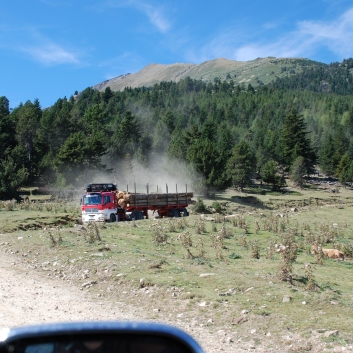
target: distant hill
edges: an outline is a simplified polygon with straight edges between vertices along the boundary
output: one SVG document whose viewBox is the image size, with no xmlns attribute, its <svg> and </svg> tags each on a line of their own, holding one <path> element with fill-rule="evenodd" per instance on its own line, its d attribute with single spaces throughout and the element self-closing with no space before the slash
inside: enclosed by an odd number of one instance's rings
<svg viewBox="0 0 353 353">
<path fill-rule="evenodd" d="M 108 85 L 114 91 L 120 91 L 127 87 L 135 88 L 144 86 L 150 87 L 163 81 L 172 81 L 176 82 L 184 78 L 188 77 L 206 82 L 214 82 L 215 78 L 228 81 L 233 80 L 235 84 L 243 84 L 247 87 L 249 83 L 254 87 L 270 83 L 274 81 L 278 78 L 284 78 L 299 74 L 304 70 L 311 67 L 325 67 L 325 64 L 306 59 L 284 58 L 266 57 L 268 58 L 259 58 L 255 60 L 243 62 L 221 58 L 209 61 L 199 64 L 186 64 L 182 63 L 170 64 L 151 64 L 134 74 L 127 73 L 105 81 L 92 87 L 93 88 L 103 92 Z"/>
<path fill-rule="evenodd" d="M 343 60 L 341 63 L 336 62 L 329 65 L 311 66 L 306 67 L 299 73 L 295 75 L 278 78 L 270 84 L 271 88 L 289 90 L 322 92 L 327 93 L 333 93 L 341 95 L 353 95 L 353 58 Z"/>
</svg>

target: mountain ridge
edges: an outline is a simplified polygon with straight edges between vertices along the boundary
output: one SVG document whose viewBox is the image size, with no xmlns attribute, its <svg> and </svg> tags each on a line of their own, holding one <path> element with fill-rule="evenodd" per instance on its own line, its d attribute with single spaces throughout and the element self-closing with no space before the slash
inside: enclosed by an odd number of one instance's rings
<svg viewBox="0 0 353 353">
<path fill-rule="evenodd" d="M 215 79 L 224 80 L 233 80 L 235 84 L 242 84 L 246 85 L 250 84 L 254 87 L 272 82 L 277 78 L 287 77 L 302 72 L 304 68 L 311 66 L 326 66 L 326 64 L 303 58 L 284 58 L 266 57 L 248 61 L 239 61 L 222 58 L 211 60 L 198 64 L 186 63 L 164 64 L 152 63 L 144 67 L 136 73 L 126 73 L 92 86 L 93 89 L 104 91 L 108 86 L 113 91 L 120 91 L 127 87 L 135 88 L 144 86 L 150 87 L 163 81 L 172 81 L 177 82 L 182 79 L 188 77 L 206 82 L 214 82 Z"/>
</svg>

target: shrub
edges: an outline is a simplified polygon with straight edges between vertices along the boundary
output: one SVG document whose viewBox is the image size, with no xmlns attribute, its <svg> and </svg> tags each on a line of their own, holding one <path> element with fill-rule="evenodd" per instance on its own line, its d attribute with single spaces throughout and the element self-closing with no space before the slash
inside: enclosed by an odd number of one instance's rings
<svg viewBox="0 0 353 353">
<path fill-rule="evenodd" d="M 219 202 L 213 202 L 212 206 L 214 210 L 218 213 L 221 213 L 222 212 L 222 208 Z"/>
<path fill-rule="evenodd" d="M 199 197 L 196 202 L 194 207 L 194 211 L 198 213 L 201 213 L 206 211 L 206 207 L 202 199 Z"/>
</svg>

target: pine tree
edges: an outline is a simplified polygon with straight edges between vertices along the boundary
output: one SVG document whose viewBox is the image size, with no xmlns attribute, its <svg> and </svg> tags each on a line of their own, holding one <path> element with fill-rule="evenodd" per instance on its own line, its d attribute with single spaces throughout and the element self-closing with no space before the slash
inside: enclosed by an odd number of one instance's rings
<svg viewBox="0 0 353 353">
<path fill-rule="evenodd" d="M 242 192 L 244 187 L 251 185 L 251 180 L 250 178 L 251 172 L 254 172 L 256 167 L 256 161 L 255 157 L 250 148 L 247 142 L 243 141 L 237 145 L 233 148 L 231 156 L 228 162 L 228 172 L 231 177 L 232 181 L 234 187 L 238 187 Z"/>
<path fill-rule="evenodd" d="M 287 170 L 288 170 L 293 163 L 299 156 L 303 157 L 306 169 L 308 173 L 312 170 L 316 159 L 315 153 L 311 147 L 310 141 L 307 137 L 308 132 L 306 130 L 306 125 L 303 116 L 298 114 L 298 112 L 294 109 L 286 116 L 282 132 L 282 137 L 280 142 L 282 146 L 282 161 Z"/>
<path fill-rule="evenodd" d="M 295 184 L 301 188 L 304 186 L 305 182 L 304 175 L 305 175 L 307 171 L 304 158 L 302 156 L 298 156 L 300 157 L 297 157 L 293 164 L 291 168 L 291 179 Z"/>
<path fill-rule="evenodd" d="M 264 165 L 261 171 L 261 177 L 263 181 L 264 182 L 273 186 L 273 190 L 277 190 L 281 187 L 285 185 L 285 181 L 284 178 L 277 173 L 277 162 L 273 160 L 268 160 Z"/>
<path fill-rule="evenodd" d="M 336 167 L 333 160 L 334 150 L 335 152 L 333 139 L 331 135 L 328 136 L 328 137 L 324 139 L 324 142 L 319 152 L 319 164 L 322 172 L 329 175 L 333 175 L 335 171 Z"/>
<path fill-rule="evenodd" d="M 332 157 L 333 163 L 333 165 L 335 169 L 335 174 L 339 175 L 339 171 L 337 169 L 342 158 L 348 149 L 349 147 L 349 142 L 345 135 L 345 133 L 342 125 L 340 125 L 337 130 L 335 134 L 333 142 L 334 146 L 334 153 Z"/>
<path fill-rule="evenodd" d="M 11 118 L 9 108 L 9 102 L 6 97 L 2 96 L 0 99 L 0 159 L 4 158 L 10 151 L 15 145 L 15 139 L 13 138 L 15 134 L 15 125 Z"/>
</svg>

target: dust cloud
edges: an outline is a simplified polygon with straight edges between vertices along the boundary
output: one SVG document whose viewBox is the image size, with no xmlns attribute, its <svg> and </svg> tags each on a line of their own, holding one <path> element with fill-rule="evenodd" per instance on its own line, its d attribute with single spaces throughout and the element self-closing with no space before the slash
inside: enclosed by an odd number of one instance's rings
<svg viewBox="0 0 353 353">
<path fill-rule="evenodd" d="M 192 165 L 176 160 L 172 160 L 164 156 L 162 157 L 153 155 L 149 157 L 148 166 L 145 166 L 134 159 L 126 161 L 118 161 L 107 166 L 112 169 L 112 172 L 97 172 L 92 182 L 101 183 L 113 182 L 117 184 L 119 190 L 134 192 L 136 187 L 136 192 L 147 192 L 147 183 L 149 193 L 158 192 L 166 192 L 168 187 L 168 193 L 181 192 L 196 192 L 204 182 L 204 177 L 198 173 Z"/>
</svg>

